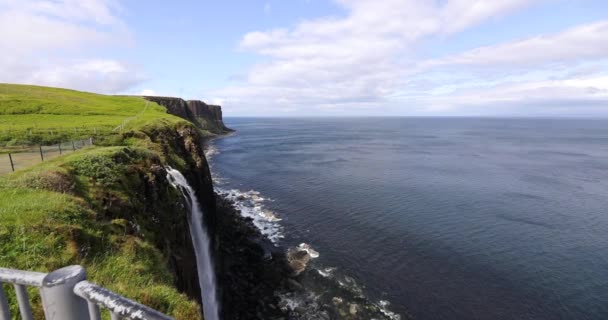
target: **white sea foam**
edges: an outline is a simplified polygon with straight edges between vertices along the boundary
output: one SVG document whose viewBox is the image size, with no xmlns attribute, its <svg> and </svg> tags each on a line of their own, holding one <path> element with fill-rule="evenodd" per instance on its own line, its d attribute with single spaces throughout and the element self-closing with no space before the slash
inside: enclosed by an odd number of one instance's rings
<svg viewBox="0 0 608 320">
<path fill-rule="evenodd" d="M 320 269 L 316 269 L 316 270 L 319 274 L 325 278 L 332 278 L 334 275 L 334 273 L 337 268 L 333 267 L 328 267 L 326 268 Z"/>
<path fill-rule="evenodd" d="M 393 320 L 401 320 L 401 315 L 395 313 L 387 309 L 390 304 L 391 303 L 385 300 L 380 300 L 377 305 L 382 313 L 390 319 Z"/>
<path fill-rule="evenodd" d="M 209 144 L 205 145 L 204 153 L 207 160 L 210 161 L 213 156 L 217 154 L 219 154 L 219 149 L 212 144 L 213 143 L 207 143 Z"/>
<path fill-rule="evenodd" d="M 284 238 L 283 228 L 279 223 L 282 219 L 274 212 L 266 208 L 265 203 L 274 201 L 272 199 L 262 196 L 260 192 L 255 190 L 244 191 L 236 189 L 225 188 L 224 186 L 228 181 L 218 175 L 212 170 L 212 178 L 214 183 L 215 191 L 233 202 L 236 209 L 239 210 L 242 216 L 251 218 L 254 225 L 276 245 Z M 317 300 L 320 297 L 310 292 L 302 294 L 298 294 L 291 292 L 279 295 L 281 308 L 293 311 L 298 307 L 307 307 L 304 309 L 312 309 L 317 303 L 310 303 Z M 363 297 L 363 291 L 353 278 L 346 276 L 340 276 L 336 274 L 337 267 L 328 267 L 327 268 L 315 269 L 319 274 L 325 278 L 331 279 L 337 277 L 336 282 L 339 286 L 348 290 L 358 296 Z M 401 316 L 388 309 L 390 302 L 382 300 L 375 304 L 383 315 L 391 320 L 402 320 Z M 297 248 L 307 252 L 312 259 L 319 257 L 319 252 L 315 251 L 311 246 L 305 243 L 301 243 Z M 205 153 L 209 161 L 215 155 L 219 154 L 219 150 L 212 144 L 208 144 Z M 209 166 L 213 165 L 210 161 Z"/>
<path fill-rule="evenodd" d="M 360 297 L 364 297 L 363 289 L 355 280 L 355 279 L 349 276 L 342 275 L 337 281 L 338 285 L 343 288 L 349 291 L 354 295 Z"/>
<path fill-rule="evenodd" d="M 298 307 L 299 306 L 304 305 L 304 300 L 303 298 L 292 293 L 287 293 L 289 294 L 283 294 L 279 295 L 280 301 L 279 305 L 284 309 L 290 310 L 292 311 Z"/>
<path fill-rule="evenodd" d="M 317 258 L 319 257 L 319 253 L 313 249 L 310 245 L 305 243 L 301 243 L 297 248 L 298 250 L 305 251 L 307 252 L 311 259 Z"/>
<path fill-rule="evenodd" d="M 270 199 L 260 196 L 259 192 L 254 190 L 244 191 L 236 189 L 223 189 L 222 187 L 216 186 L 216 191 L 227 199 L 233 201 L 235 207 L 243 217 L 251 218 L 253 223 L 260 231 L 263 234 L 270 239 L 273 243 L 278 244 L 279 240 L 283 238 L 283 229 L 282 227 L 278 222 L 282 220 L 273 212 L 265 208 L 265 202 L 271 201 Z"/>
</svg>

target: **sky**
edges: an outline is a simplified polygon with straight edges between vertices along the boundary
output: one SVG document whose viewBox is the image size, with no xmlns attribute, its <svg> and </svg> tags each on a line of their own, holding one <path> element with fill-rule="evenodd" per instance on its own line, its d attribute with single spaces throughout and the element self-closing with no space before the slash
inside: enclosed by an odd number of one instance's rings
<svg viewBox="0 0 608 320">
<path fill-rule="evenodd" d="M 137 94 L 175 96 L 221 104 L 226 116 L 509 116 L 608 117 L 608 1 L 599 0 L 238 0 L 161 1 L 117 0 L 0 0 L 0 82 L 45 85 L 109 94 Z"/>
</svg>

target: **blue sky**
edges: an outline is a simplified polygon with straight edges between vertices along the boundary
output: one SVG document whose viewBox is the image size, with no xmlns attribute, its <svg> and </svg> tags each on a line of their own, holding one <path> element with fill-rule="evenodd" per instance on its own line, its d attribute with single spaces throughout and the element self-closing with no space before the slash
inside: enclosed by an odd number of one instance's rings
<svg viewBox="0 0 608 320">
<path fill-rule="evenodd" d="M 608 1 L 514 0 L 273 0 L 180 1 L 90 0 L 0 0 L 0 82 L 37 84 L 114 94 L 149 94 L 177 96 L 223 104 L 226 116 L 569 116 L 608 117 Z"/>
</svg>

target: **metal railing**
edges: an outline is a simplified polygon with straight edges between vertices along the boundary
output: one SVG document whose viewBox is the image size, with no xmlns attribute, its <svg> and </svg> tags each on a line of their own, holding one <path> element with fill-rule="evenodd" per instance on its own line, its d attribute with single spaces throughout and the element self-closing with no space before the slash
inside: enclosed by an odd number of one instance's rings
<svg viewBox="0 0 608 320">
<path fill-rule="evenodd" d="M 124 319 L 143 320 L 174 320 L 172 318 L 143 305 L 119 295 L 107 289 L 86 281 L 86 272 L 82 266 L 69 266 L 47 274 L 43 273 L 0 268 L 0 320 L 11 320 L 9 307 L 2 283 L 11 283 L 14 287 L 20 313 L 22 320 L 32 320 L 33 317 L 26 286 L 39 287 L 45 319 L 50 320 L 101 320 L 100 307 L 109 310 L 112 320 Z"/>
</svg>

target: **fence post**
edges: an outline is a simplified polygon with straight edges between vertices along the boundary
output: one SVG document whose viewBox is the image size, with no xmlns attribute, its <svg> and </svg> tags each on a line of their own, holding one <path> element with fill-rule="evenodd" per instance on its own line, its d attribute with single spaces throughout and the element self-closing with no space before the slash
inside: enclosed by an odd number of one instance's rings
<svg viewBox="0 0 608 320">
<path fill-rule="evenodd" d="M 76 284 L 86 279 L 86 273 L 83 267 L 75 265 L 62 268 L 52 272 L 45 276 L 40 290 L 45 317 L 48 320 L 90 320 L 87 301 L 77 296 L 73 291 Z"/>
<path fill-rule="evenodd" d="M 15 170 L 14 165 L 11 153 L 8 153 L 9 159 L 13 173 Z"/>
<path fill-rule="evenodd" d="M 91 147 L 93 144 L 93 137 L 91 137 L 89 138 L 90 142 Z"/>
<path fill-rule="evenodd" d="M 58 145 L 60 156 L 62 154 L 61 143 L 59 143 Z"/>
<path fill-rule="evenodd" d="M 73 140 L 72 139 L 71 143 L 72 141 L 73 151 L 76 151 L 75 145 Z"/>
<path fill-rule="evenodd" d="M 43 160 L 44 162 L 43 150 L 42 152 L 42 147 L 40 144 L 39 149 L 42 162 Z"/>
</svg>

